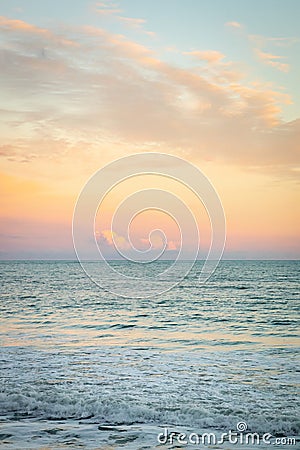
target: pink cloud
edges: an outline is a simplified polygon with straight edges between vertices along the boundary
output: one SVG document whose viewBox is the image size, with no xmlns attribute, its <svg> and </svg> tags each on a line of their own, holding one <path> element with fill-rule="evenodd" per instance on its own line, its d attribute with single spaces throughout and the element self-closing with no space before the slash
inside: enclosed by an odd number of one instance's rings
<svg viewBox="0 0 300 450">
<path fill-rule="evenodd" d="M 167 250 L 177 250 L 178 248 L 178 244 L 174 241 L 168 241 Z"/>
<path fill-rule="evenodd" d="M 118 249 L 123 250 L 130 249 L 130 245 L 126 239 L 122 236 L 110 230 L 103 230 L 100 232 L 96 232 L 96 236 L 100 239 L 104 239 L 105 243 L 111 247 L 115 247 Z"/>
<path fill-rule="evenodd" d="M 215 63 L 221 61 L 226 56 L 220 52 L 212 50 L 207 50 L 209 51 L 194 51 L 184 52 L 184 54 L 193 56 L 197 59 L 206 61 L 210 63 Z"/>
<path fill-rule="evenodd" d="M 16 138 L 16 126 L 10 119 L 4 123 L 11 128 L 11 138 L 2 144 L 13 153 L 17 152 L 19 157 L 27 152 L 38 154 L 45 148 L 44 155 L 55 153 L 58 159 L 60 148 L 65 148 L 64 155 L 76 151 L 79 159 L 83 148 L 94 150 L 99 145 L 104 145 L 101 136 L 108 136 L 112 139 L 121 141 L 131 148 L 153 143 L 182 151 L 194 158 L 203 158 L 241 165 L 260 167 L 264 170 L 288 170 L 291 175 L 296 176 L 290 169 L 295 163 L 294 140 L 298 127 L 297 123 L 286 124 L 280 117 L 282 105 L 290 101 L 288 96 L 268 85 L 246 81 L 240 73 L 235 72 L 233 63 L 223 63 L 220 52 L 205 57 L 218 62 L 210 67 L 194 67 L 187 69 L 162 61 L 151 48 L 100 28 L 87 26 L 65 31 L 65 35 L 59 38 L 67 39 L 76 32 L 81 48 L 75 50 L 65 46 L 63 57 L 61 48 L 58 44 L 58 35 L 46 30 L 45 44 L 51 51 L 51 58 L 39 57 L 29 51 L 24 55 L 23 46 L 29 49 L 37 43 L 31 39 L 37 32 L 28 32 L 31 26 L 25 27 L 21 26 L 19 40 L 11 39 L 11 35 L 4 30 L 2 36 L 11 43 L 3 53 L 9 63 L 3 65 L 4 92 L 15 91 L 21 116 L 19 121 L 35 132 L 23 136 L 21 147 Z M 45 106 L 33 104 L 34 114 L 25 113 L 31 104 L 33 91 L 40 94 Z M 281 143 L 281 147 L 274 145 L 277 141 Z M 58 105 L 58 91 L 61 99 Z"/>
<path fill-rule="evenodd" d="M 78 47 L 79 45 L 78 43 L 70 39 L 67 39 L 53 33 L 47 29 L 35 26 L 24 21 L 15 19 L 10 19 L 6 17 L 0 16 L 0 25 L 5 30 L 12 32 L 18 32 L 27 34 L 40 36 L 46 39 L 54 41 L 66 46 L 73 46 Z"/>
<path fill-rule="evenodd" d="M 289 64 L 280 62 L 280 60 L 284 57 L 282 56 L 274 55 L 270 53 L 264 52 L 258 49 L 255 49 L 255 52 L 258 57 L 259 60 L 266 64 L 278 69 L 279 70 L 283 72 L 288 72 L 290 68 Z"/>
<path fill-rule="evenodd" d="M 241 29 L 243 27 L 242 24 L 238 23 L 240 22 L 233 21 L 229 21 L 231 22 L 228 22 L 225 24 L 226 26 L 238 29 Z"/>
</svg>

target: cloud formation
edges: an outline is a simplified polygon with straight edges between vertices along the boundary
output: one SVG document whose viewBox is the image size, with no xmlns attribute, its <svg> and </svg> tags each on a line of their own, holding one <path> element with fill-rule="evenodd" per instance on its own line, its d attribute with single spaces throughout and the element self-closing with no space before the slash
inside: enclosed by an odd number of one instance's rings
<svg viewBox="0 0 300 450">
<path fill-rule="evenodd" d="M 98 239 L 100 243 L 104 243 L 110 247 L 116 248 L 122 250 L 126 250 L 131 248 L 129 243 L 128 242 L 123 236 L 119 235 L 115 232 L 113 232 L 110 230 L 102 230 L 102 231 L 96 234 Z"/>
<path fill-rule="evenodd" d="M 122 15 L 123 10 L 119 8 L 116 4 L 108 2 L 107 3 L 103 2 L 96 3 L 95 12 L 101 16 L 105 18 L 109 17 L 112 20 L 114 20 L 125 26 L 142 32 L 150 36 L 155 36 L 155 33 L 144 29 L 144 25 L 146 24 L 146 19 L 140 18 L 126 17 Z"/>
<path fill-rule="evenodd" d="M 208 159 L 253 168 L 294 177 L 298 158 L 295 140 L 299 133 L 299 119 L 286 124 L 281 118 L 281 107 L 291 101 L 288 95 L 272 86 L 245 78 L 235 62 L 225 61 L 226 56 L 216 50 L 197 50 L 185 52 L 187 58 L 193 57 L 203 62 L 189 68 L 182 68 L 164 61 L 150 48 L 99 27 L 85 26 L 73 28 L 64 27 L 64 32 L 56 32 L 2 17 L 2 26 L 1 34 L 4 44 L 0 57 L 2 62 L 1 83 L 6 93 L 14 92 L 14 103 L 8 93 L 4 103 L 8 109 L 13 107 L 16 112 L 13 118 L 6 118 L 4 147 L 6 157 L 36 155 L 32 157 L 61 157 L 86 144 L 86 152 L 107 135 L 134 145 L 147 145 L 154 142 L 157 148 L 174 148 L 195 160 Z M 260 51 L 260 57 L 272 65 L 282 64 L 277 57 Z M 75 152 L 73 158 L 86 158 L 81 152 Z M 240 24 L 233 22 L 229 26 L 239 28 Z M 16 136 L 21 129 L 22 140 Z M 52 145 L 53 151 L 48 150 Z"/>
<path fill-rule="evenodd" d="M 263 82 L 259 74 L 268 73 L 287 87 L 294 74 L 294 61 L 288 56 L 290 47 L 298 43 L 298 38 L 254 36 L 247 34 L 246 26 L 236 22 L 229 22 L 223 33 L 232 33 L 231 38 L 239 38 L 249 54 L 249 60 L 232 60 L 223 47 L 201 45 L 201 40 L 184 49 L 160 44 L 158 39 L 148 39 L 145 19 L 127 17 L 115 3 L 97 3 L 98 14 L 90 22 L 98 25 L 53 24 L 50 28 L 7 17 L 0 17 L 1 108 L 0 130 L 1 134 L 0 155 L 5 186 L 1 192 L 1 243 L 4 257 L 11 255 L 43 256 L 72 255 L 70 226 L 76 194 L 90 173 L 107 162 L 133 152 L 160 151 L 179 155 L 210 171 L 224 202 L 228 216 L 229 243 L 230 251 L 266 249 L 292 249 L 291 255 L 296 254 L 297 229 L 295 180 L 299 179 L 300 118 L 286 122 L 283 114 L 292 100 L 287 89 L 273 82 Z M 113 237 L 121 249 L 129 251 L 127 239 L 118 234 L 112 236 L 106 216 L 112 205 L 107 203 L 104 216 L 103 232 L 97 236 L 109 254 L 113 254 Z M 149 248 L 149 241 L 143 234 L 149 222 L 145 219 L 141 226 L 136 227 L 133 238 L 138 248 Z M 167 249 L 172 254 L 179 248 L 176 234 L 171 234 Z M 161 240 L 152 241 L 154 250 L 161 247 Z M 5 174 L 14 174 L 14 180 L 5 179 Z M 38 185 L 26 184 L 31 177 Z M 108 31 L 109 26 L 120 33 Z"/>
<path fill-rule="evenodd" d="M 209 63 L 213 63 L 218 62 L 224 59 L 225 55 L 220 52 L 213 50 L 209 50 L 205 51 L 196 51 L 184 52 L 184 54 L 193 56 L 197 59 L 209 62 Z"/>
<path fill-rule="evenodd" d="M 283 63 L 279 60 L 282 60 L 284 56 L 274 55 L 270 53 L 264 52 L 258 49 L 255 49 L 256 55 L 258 56 L 259 60 L 266 64 L 276 68 L 281 71 L 283 72 L 287 72 L 291 69 L 290 68 L 289 64 L 285 63 Z"/>
<path fill-rule="evenodd" d="M 236 21 L 231 21 L 229 22 L 228 22 L 225 24 L 226 26 L 234 28 L 239 29 L 243 28 L 242 24 Z"/>
</svg>

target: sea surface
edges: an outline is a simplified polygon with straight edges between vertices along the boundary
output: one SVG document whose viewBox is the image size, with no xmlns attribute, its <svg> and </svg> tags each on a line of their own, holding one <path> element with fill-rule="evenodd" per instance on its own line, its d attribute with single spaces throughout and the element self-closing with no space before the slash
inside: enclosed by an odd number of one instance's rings
<svg viewBox="0 0 300 450">
<path fill-rule="evenodd" d="M 249 432 L 272 434 L 272 444 L 249 445 L 235 444 L 226 439 L 209 448 L 300 448 L 299 433 L 299 330 L 299 261 L 222 261 L 211 279 L 201 287 L 198 282 L 201 263 L 197 263 L 181 284 L 168 292 L 152 298 L 133 300 L 109 294 L 90 281 L 76 261 L 0 262 L 1 326 L 0 449 L 124 449 L 207 448 L 206 444 L 185 444 L 157 438 L 159 433 L 181 432 L 199 434 L 211 432 L 219 436 L 244 424 Z M 125 262 L 113 262 L 116 269 L 124 267 Z M 136 263 L 130 267 L 131 274 L 140 269 Z M 158 262 L 149 265 L 149 271 L 157 269 Z M 295 436 L 294 444 L 283 440 Z"/>
</svg>

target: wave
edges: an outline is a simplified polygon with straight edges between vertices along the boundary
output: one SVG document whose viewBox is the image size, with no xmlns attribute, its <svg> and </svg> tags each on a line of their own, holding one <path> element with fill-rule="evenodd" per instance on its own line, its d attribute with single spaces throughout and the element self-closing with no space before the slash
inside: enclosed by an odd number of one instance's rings
<svg viewBox="0 0 300 450">
<path fill-rule="evenodd" d="M 158 426 L 170 425 L 175 426 L 185 426 L 197 429 L 210 428 L 217 430 L 225 430 L 234 429 L 239 421 L 246 421 L 250 431 L 261 433 L 296 435 L 300 432 L 300 422 L 297 418 L 296 411 L 290 411 L 290 414 L 278 413 L 275 419 L 270 412 L 257 416 L 255 410 L 244 410 L 238 405 L 232 406 L 220 404 L 218 408 L 211 408 L 200 405 L 167 405 L 164 400 L 152 405 L 144 403 L 137 404 L 131 401 L 120 400 L 118 396 L 107 396 L 91 395 L 85 398 L 77 392 L 68 393 L 68 387 L 65 383 L 65 389 L 59 393 L 55 390 L 47 393 L 42 393 L 37 389 L 30 392 L 4 394 L 0 394 L 0 401 L 1 415 L 11 420 L 18 420 L 26 418 L 46 420 L 84 420 L 109 426 L 143 424 L 154 424 Z"/>
</svg>

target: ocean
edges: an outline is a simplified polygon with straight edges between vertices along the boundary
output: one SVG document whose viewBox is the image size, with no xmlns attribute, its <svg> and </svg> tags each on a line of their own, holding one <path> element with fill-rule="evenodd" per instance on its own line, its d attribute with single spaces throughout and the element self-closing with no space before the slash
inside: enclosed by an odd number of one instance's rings
<svg viewBox="0 0 300 450">
<path fill-rule="evenodd" d="M 299 327 L 299 261 L 222 261 L 209 281 L 203 285 L 197 284 L 202 262 L 197 262 L 188 276 L 178 286 L 158 296 L 133 300 L 113 295 L 99 288 L 87 277 L 77 262 L 63 261 L 2 261 L 1 266 L 1 342 L 0 449 L 117 449 L 216 448 L 258 448 L 257 442 L 245 444 L 233 434 L 257 433 L 260 439 L 259 448 L 300 448 L 299 433 L 299 344 L 297 340 Z M 195 440 L 206 433 L 212 433 L 210 443 Z M 158 265 L 168 262 L 149 263 L 148 270 L 156 270 Z M 114 261 L 113 266 L 121 268 L 128 263 Z M 139 270 L 139 264 L 130 266 L 131 274 Z"/>
</svg>

